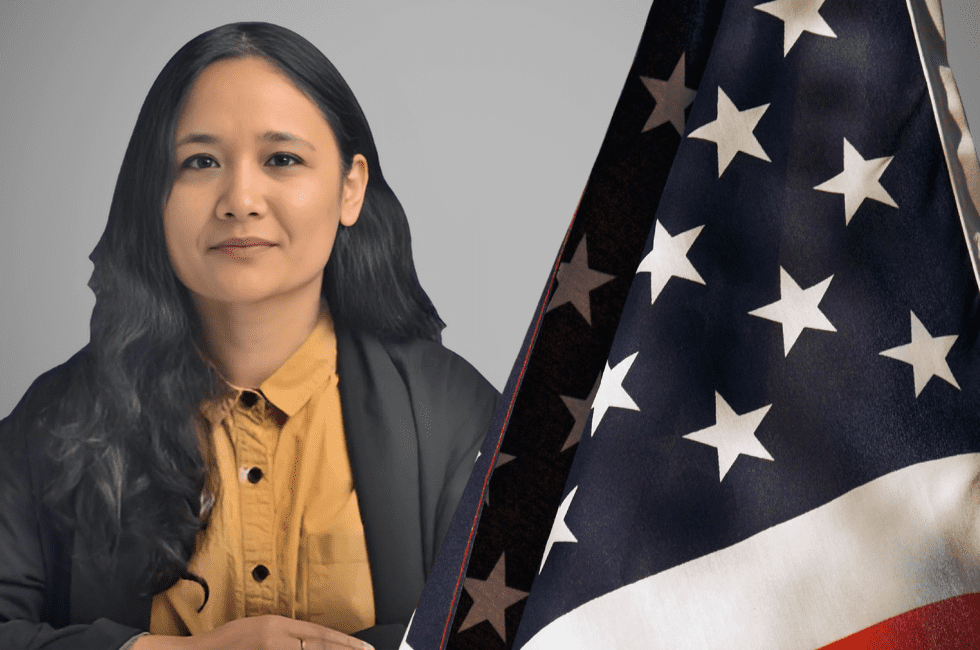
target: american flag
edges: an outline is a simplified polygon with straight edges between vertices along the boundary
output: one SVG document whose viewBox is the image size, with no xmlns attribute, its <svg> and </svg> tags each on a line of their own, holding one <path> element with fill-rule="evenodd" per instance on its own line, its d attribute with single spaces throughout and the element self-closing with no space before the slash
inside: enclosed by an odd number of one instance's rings
<svg viewBox="0 0 980 650">
<path fill-rule="evenodd" d="M 980 647 L 980 169 L 948 64 L 939 0 L 656 1 L 601 151 L 431 578 L 402 647 L 431 648 L 957 648 Z"/>
</svg>

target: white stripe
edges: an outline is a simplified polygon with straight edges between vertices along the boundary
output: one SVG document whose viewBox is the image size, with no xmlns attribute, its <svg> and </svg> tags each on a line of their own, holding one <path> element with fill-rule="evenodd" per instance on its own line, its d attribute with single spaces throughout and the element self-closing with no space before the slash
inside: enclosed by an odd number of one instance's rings
<svg viewBox="0 0 980 650">
<path fill-rule="evenodd" d="M 980 454 L 967 454 L 918 464 L 892 473 L 857 488 L 827 504 L 730 547 L 641 580 L 583 604 L 539 631 L 524 647 L 528 650 L 612 648 L 626 650 L 715 648 L 755 650 L 762 648 L 813 650 L 909 610 L 958 595 L 980 591 Z"/>
</svg>

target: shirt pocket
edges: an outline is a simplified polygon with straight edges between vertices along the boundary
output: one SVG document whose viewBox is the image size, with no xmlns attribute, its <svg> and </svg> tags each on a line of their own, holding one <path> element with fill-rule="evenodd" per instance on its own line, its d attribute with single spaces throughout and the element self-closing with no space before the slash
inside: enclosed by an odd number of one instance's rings
<svg viewBox="0 0 980 650">
<path fill-rule="evenodd" d="M 297 590 L 300 618 L 349 634 L 373 626 L 375 622 L 373 591 L 363 526 L 357 508 L 356 500 L 353 496 L 327 529 L 318 528 L 314 519 L 301 530 Z"/>
</svg>

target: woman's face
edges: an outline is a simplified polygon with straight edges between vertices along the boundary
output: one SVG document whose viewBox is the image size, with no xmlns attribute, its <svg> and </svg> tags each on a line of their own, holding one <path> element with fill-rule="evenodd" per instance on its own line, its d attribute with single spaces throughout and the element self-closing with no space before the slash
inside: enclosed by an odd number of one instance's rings
<svg viewBox="0 0 980 650">
<path fill-rule="evenodd" d="M 219 60 L 203 70 L 193 84 L 177 122 L 174 153 L 175 169 L 174 182 L 163 213 L 166 244 L 173 269 L 197 302 L 252 303 L 293 296 L 319 296 L 324 270 L 340 223 L 350 227 L 358 218 L 367 181 L 366 160 L 359 154 L 355 156 L 349 174 L 342 178 L 342 162 L 331 128 L 316 105 L 275 67 L 259 57 Z"/>
</svg>

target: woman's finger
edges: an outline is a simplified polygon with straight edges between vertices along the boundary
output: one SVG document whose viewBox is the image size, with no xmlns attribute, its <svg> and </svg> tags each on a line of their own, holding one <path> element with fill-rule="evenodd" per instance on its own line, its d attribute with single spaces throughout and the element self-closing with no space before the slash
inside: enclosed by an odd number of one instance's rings
<svg viewBox="0 0 980 650">
<path fill-rule="evenodd" d="M 328 629 L 329 632 L 335 632 L 335 635 L 326 635 L 322 637 L 292 637 L 291 639 L 295 644 L 291 650 L 374 650 L 373 646 L 356 638 Z"/>
<path fill-rule="evenodd" d="M 205 649 L 240 650 L 244 648 L 251 648 L 261 650 L 374 650 L 372 645 L 338 631 L 313 623 L 276 615 L 264 615 L 231 621 L 200 637 L 188 637 L 201 643 L 193 646 Z"/>
<path fill-rule="evenodd" d="M 363 650 L 374 650 L 373 646 L 365 642 L 333 629 L 306 621 L 284 618 L 278 621 L 282 626 L 282 631 L 288 636 L 293 637 L 297 640 L 292 650 L 299 650 L 302 645 L 302 650 L 332 650 L 336 649 Z M 301 645 L 298 640 L 304 641 Z"/>
</svg>

